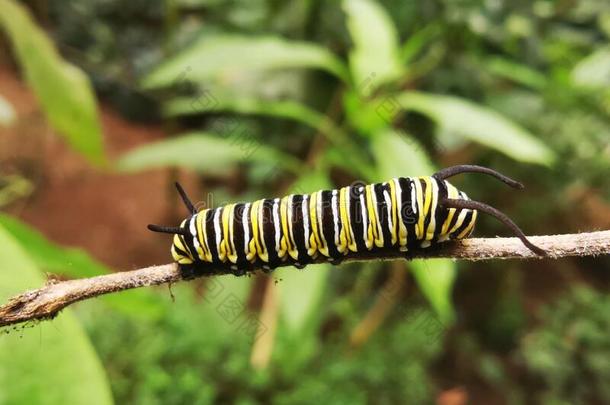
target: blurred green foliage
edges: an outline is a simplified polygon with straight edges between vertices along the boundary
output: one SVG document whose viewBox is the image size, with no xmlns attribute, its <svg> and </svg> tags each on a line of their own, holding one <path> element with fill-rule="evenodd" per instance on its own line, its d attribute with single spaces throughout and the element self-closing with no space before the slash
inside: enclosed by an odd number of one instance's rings
<svg viewBox="0 0 610 405">
<path fill-rule="evenodd" d="M 88 79 L 80 69 L 62 60 L 55 48 L 46 35 L 31 19 L 27 11 L 18 3 L 11 0 L 0 0 L 0 25 L 10 38 L 19 62 L 22 66 L 27 81 L 34 90 L 50 121 L 60 134 L 66 137 L 69 144 L 93 163 L 100 165 L 105 162 L 101 129 L 97 114 L 95 98 Z"/>
<path fill-rule="evenodd" d="M 606 294 L 600 294 L 586 287 L 577 287 L 560 300 L 543 308 L 539 315 L 541 324 L 523 338 L 519 354 L 529 371 L 541 381 L 543 386 L 537 390 L 539 402 L 553 404 L 572 404 L 605 403 L 610 402 L 610 388 L 607 383 L 610 379 L 610 343 L 607 333 L 610 328 L 610 297 Z"/>
<path fill-rule="evenodd" d="M 67 309 L 52 323 L 38 325 L 38 333 L 34 333 L 30 330 L 24 330 L 28 325 L 0 330 L 0 346 L 0 402 L 5 404 L 32 403 L 44 404 L 77 403 L 108 404 L 112 403 L 112 396 L 106 374 L 87 336 L 72 311 Z M 0 259 L 0 301 L 5 302 L 11 297 L 28 289 L 39 287 L 44 281 L 42 274 L 23 248 L 0 225 L 0 244 L 3 250 Z"/>
<path fill-rule="evenodd" d="M 402 398 L 409 398 L 411 403 L 430 403 L 434 383 L 427 376 L 428 367 L 439 352 L 441 340 L 432 340 L 422 332 L 422 321 L 432 314 L 424 309 L 408 319 L 398 319 L 397 327 L 381 331 L 359 352 L 348 353 L 345 344 L 345 334 L 349 329 L 334 331 L 318 349 L 315 358 L 306 362 L 294 371 L 289 365 L 290 358 L 301 357 L 300 351 L 308 349 L 302 342 L 280 334 L 276 343 L 278 349 L 272 367 L 262 371 L 254 370 L 244 359 L 250 358 L 251 336 L 240 333 L 236 322 L 231 325 L 218 314 L 221 299 L 197 298 L 188 287 L 181 286 L 173 291 L 177 301 L 168 307 L 168 316 L 156 322 L 146 321 L 135 323 L 120 316 L 114 316 L 96 308 L 85 323 L 107 368 L 117 403 L 258 403 L 262 402 L 283 403 L 310 403 L 320 399 L 343 403 L 400 403 Z M 241 280 L 222 277 L 223 286 L 236 291 L 233 284 Z M 282 282 L 270 288 L 282 288 Z M 246 298 L 237 290 L 240 299 Z"/>
<path fill-rule="evenodd" d="M 48 20 L 55 45 L 72 65 L 60 58 L 49 40 L 14 1 L 0 0 L 0 22 L 13 45 L 14 57 L 54 125 L 72 146 L 93 161 L 103 160 L 101 134 L 88 81 L 74 65 L 86 71 L 100 97 L 133 119 L 158 121 L 171 130 L 173 136 L 140 147 L 118 158 L 114 165 L 127 174 L 155 167 L 176 167 L 218 177 L 239 169 L 247 184 L 230 199 L 239 200 L 339 186 L 355 180 L 380 181 L 395 176 L 429 174 L 442 165 L 455 162 L 484 164 L 526 180 L 532 193 L 522 200 L 483 179 L 471 177 L 458 180 L 462 189 L 511 213 L 527 232 L 551 233 L 581 230 L 588 225 L 573 192 L 577 187 L 607 203 L 610 198 L 610 104 L 609 79 L 610 4 L 603 0 L 511 2 L 502 1 L 420 2 L 359 0 L 321 1 L 235 0 L 121 1 L 109 0 L 49 2 L 47 7 L 33 6 L 36 15 Z M 430 403 L 442 389 L 476 381 L 510 403 L 522 403 L 531 393 L 518 387 L 520 380 L 535 380 L 536 401 L 555 403 L 609 400 L 603 381 L 607 381 L 606 293 L 579 290 L 544 312 L 541 325 L 528 326 L 523 302 L 526 286 L 517 281 L 458 272 L 456 262 L 440 260 L 412 262 L 407 266 L 430 307 L 423 316 L 442 325 L 440 340 L 432 340 L 416 322 L 396 314 L 419 305 L 405 300 L 406 293 L 399 293 L 388 317 L 360 350 L 350 351 L 349 334 L 383 296 L 385 263 L 335 269 L 320 265 L 302 272 L 287 269 L 276 272 L 279 307 L 270 366 L 259 372 L 249 365 L 253 339 L 220 315 L 210 284 L 202 297 L 187 286 L 179 289 L 175 306 L 161 294 L 117 295 L 118 305 L 86 307 L 79 313 L 101 357 L 117 403 L 306 402 L 328 398 L 341 402 Z M 5 215 L 1 223 L 39 271 L 48 269 L 71 277 L 108 271 L 82 252 L 59 247 Z M 231 291 L 242 309 L 251 307 L 253 279 L 221 278 L 222 298 Z M 453 298 L 454 286 L 469 277 L 479 280 L 471 294 L 480 313 Z M 444 351 L 445 361 L 455 356 L 456 366 L 447 367 L 451 384 L 436 384 L 445 370 L 431 367 Z M 0 99 L 0 126 L 15 120 L 10 100 Z M 493 235 L 504 231 L 482 219 L 479 233 Z M 8 204 L 20 195 L 7 186 L 0 189 Z M 521 262 L 509 268 L 511 274 L 538 267 Z M 2 287 L 22 287 L 14 274 Z M 507 264 L 469 265 L 489 271 Z M 66 339 L 84 339 L 78 331 L 69 329 Z M 563 273 L 566 266 L 559 264 L 544 271 Z M 521 376 L 512 375 L 515 363 L 522 363 Z M 596 270 L 607 270 L 608 263 L 598 259 Z M 94 368 L 95 358 L 82 363 Z"/>
</svg>

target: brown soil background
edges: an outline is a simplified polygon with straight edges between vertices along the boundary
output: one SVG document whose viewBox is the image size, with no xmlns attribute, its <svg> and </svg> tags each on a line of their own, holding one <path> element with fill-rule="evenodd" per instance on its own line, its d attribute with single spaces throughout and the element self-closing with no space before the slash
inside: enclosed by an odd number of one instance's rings
<svg viewBox="0 0 610 405">
<path fill-rule="evenodd" d="M 61 245 L 83 248 L 97 259 L 117 270 L 125 270 L 172 261 L 169 252 L 170 239 L 166 236 L 153 234 L 145 228 L 148 223 L 166 223 L 172 219 L 169 213 L 175 211 L 175 201 L 168 193 L 172 175 L 168 169 L 125 174 L 94 168 L 75 152 L 71 151 L 50 127 L 35 97 L 11 67 L 0 64 L 0 92 L 15 108 L 18 120 L 9 128 L 0 127 L 0 171 L 5 174 L 18 174 L 33 182 L 34 188 L 32 195 L 13 202 L 3 210 L 30 224 L 51 240 Z M 99 113 L 103 129 L 106 152 L 112 160 L 131 149 L 164 137 L 159 125 L 149 126 L 128 122 L 102 104 Z"/>
</svg>

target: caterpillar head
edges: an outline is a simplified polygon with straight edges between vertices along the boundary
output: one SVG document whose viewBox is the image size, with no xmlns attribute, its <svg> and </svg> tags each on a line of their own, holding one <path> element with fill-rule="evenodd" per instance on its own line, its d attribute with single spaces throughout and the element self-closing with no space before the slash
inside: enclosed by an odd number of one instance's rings
<svg viewBox="0 0 610 405">
<path fill-rule="evenodd" d="M 461 194 L 454 198 L 449 192 L 447 198 L 440 199 L 439 204 L 440 209 L 447 209 L 450 213 L 452 209 L 459 215 L 467 215 L 468 211 L 472 212 L 472 218 L 469 222 L 466 227 L 462 226 L 460 234 L 450 233 L 445 238 L 454 239 L 460 239 L 468 236 L 474 227 L 477 211 L 493 216 L 513 231 L 513 232 L 523 243 L 527 247 L 533 252 L 544 257 L 546 252 L 529 241 L 519 227 L 509 218 L 503 213 L 495 208 L 481 202 L 468 199 L 465 193 L 457 192 Z M 447 168 L 440 171 L 432 176 L 439 181 L 443 181 L 455 175 L 468 172 L 488 174 L 503 182 L 511 187 L 518 189 L 524 189 L 523 184 L 489 168 L 472 165 L 460 165 Z M 472 229 L 467 229 L 469 225 Z"/>
<path fill-rule="evenodd" d="M 187 224 L 191 223 L 191 217 L 184 220 L 179 227 L 169 227 L 151 224 L 148 225 L 148 229 L 155 232 L 174 234 L 171 252 L 173 259 L 177 262 L 184 265 L 192 264 L 195 260 L 195 254 L 191 251 L 196 248 L 189 243 L 189 238 L 192 238 L 191 234 L 188 229 Z M 183 201 L 191 215 L 195 215 L 197 211 L 192 203 L 179 183 L 174 183 Z"/>
<path fill-rule="evenodd" d="M 441 217 L 446 218 L 442 224 L 436 225 L 441 227 L 438 239 L 440 243 L 447 240 L 463 239 L 469 237 L 474 230 L 479 211 L 465 208 L 451 208 L 446 206 L 446 202 L 441 201 L 437 209 L 444 211 Z M 459 190 L 447 181 L 439 180 L 444 182 L 447 192 L 447 198 L 459 200 L 470 201 L 465 192 Z"/>
</svg>

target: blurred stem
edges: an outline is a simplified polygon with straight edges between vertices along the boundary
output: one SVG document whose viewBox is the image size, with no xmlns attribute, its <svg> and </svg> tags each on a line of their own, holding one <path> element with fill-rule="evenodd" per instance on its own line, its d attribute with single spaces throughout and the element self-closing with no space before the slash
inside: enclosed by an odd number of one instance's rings
<svg viewBox="0 0 610 405">
<path fill-rule="evenodd" d="M 419 59 L 411 63 L 407 73 L 400 81 L 399 88 L 405 88 L 410 83 L 422 77 L 424 77 L 441 63 L 446 52 L 446 46 L 441 43 L 433 44 Z"/>
<path fill-rule="evenodd" d="M 309 39 L 313 38 L 316 30 L 319 26 L 321 6 L 321 2 L 318 0 L 304 0 L 305 5 L 306 13 L 307 14 L 304 26 L 304 34 L 305 38 Z"/>
<path fill-rule="evenodd" d="M 49 13 L 48 0 L 36 0 L 32 2 L 32 7 L 39 23 L 43 26 L 48 27 L 49 25 Z"/>
<path fill-rule="evenodd" d="M 375 303 L 358 325 L 353 330 L 350 336 L 350 345 L 353 349 L 357 349 L 362 346 L 379 327 L 394 307 L 405 285 L 406 270 L 404 264 L 399 261 L 395 261 L 390 264 L 391 268 L 390 275 L 377 295 Z"/>
<path fill-rule="evenodd" d="M 179 19 L 179 11 L 175 0 L 165 0 L 165 15 L 164 28 L 165 32 L 164 43 L 164 51 L 167 56 L 172 53 L 171 45 L 172 41 L 172 35 Z"/>
<path fill-rule="evenodd" d="M 260 323 L 259 327 L 264 329 L 264 333 L 259 334 L 257 330 L 256 336 L 261 336 L 255 342 L 252 349 L 250 360 L 252 367 L 258 370 L 263 370 L 268 366 L 273 350 L 279 313 L 279 304 L 278 289 L 274 287 L 274 281 L 273 277 L 266 277 L 265 292 L 260 318 Z"/>
<path fill-rule="evenodd" d="M 350 300 L 354 302 L 359 302 L 371 295 L 371 291 L 373 288 L 375 279 L 384 263 L 378 263 L 372 262 L 370 263 L 366 263 L 359 267 L 358 272 L 353 285 L 350 291 Z"/>
<path fill-rule="evenodd" d="M 325 140 L 329 138 L 324 136 L 325 132 L 323 126 L 316 126 L 317 130 L 306 159 L 306 164 L 311 167 L 315 167 L 322 155 L 322 152 L 326 145 Z M 341 103 L 340 91 L 336 90 L 334 93 L 325 115 L 322 120 L 326 120 L 329 123 L 334 126 L 334 121 L 336 120 L 341 109 Z M 339 134 L 339 138 L 343 138 L 343 134 Z"/>
</svg>

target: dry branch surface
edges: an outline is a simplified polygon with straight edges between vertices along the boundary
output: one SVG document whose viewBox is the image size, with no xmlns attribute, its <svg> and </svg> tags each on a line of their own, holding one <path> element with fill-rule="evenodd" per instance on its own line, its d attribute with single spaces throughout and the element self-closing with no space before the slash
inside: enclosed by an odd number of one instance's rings
<svg viewBox="0 0 610 405">
<path fill-rule="evenodd" d="M 0 327 L 29 321 L 53 318 L 64 308 L 76 302 L 106 294 L 135 288 L 165 284 L 186 280 L 177 265 L 173 263 L 89 278 L 50 283 L 38 289 L 23 293 L 10 299 L 6 304 L 0 307 Z M 422 258 L 446 258 L 470 260 L 513 259 L 555 259 L 565 257 L 610 255 L 610 230 L 586 233 L 528 237 L 532 242 L 547 252 L 547 257 L 536 256 L 516 238 L 476 238 L 440 244 L 411 254 L 407 259 Z M 405 258 L 404 254 L 393 250 L 373 253 L 369 252 L 353 253 L 345 257 L 347 261 L 382 260 Z"/>
</svg>

